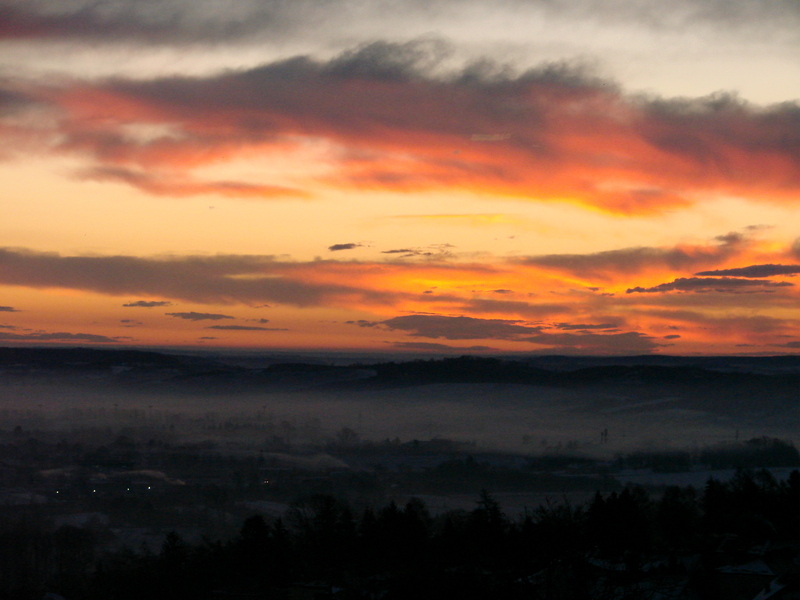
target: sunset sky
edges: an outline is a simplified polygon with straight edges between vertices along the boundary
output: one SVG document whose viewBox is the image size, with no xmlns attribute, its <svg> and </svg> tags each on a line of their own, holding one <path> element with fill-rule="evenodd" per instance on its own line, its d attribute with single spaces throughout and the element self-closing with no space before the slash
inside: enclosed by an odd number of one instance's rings
<svg viewBox="0 0 800 600">
<path fill-rule="evenodd" d="M 800 352 L 800 6 L 792 0 L 301 0 L 0 0 L 0 345 L 20 344 L 446 352 L 454 353 L 643 354 L 776 354 Z"/>
</svg>

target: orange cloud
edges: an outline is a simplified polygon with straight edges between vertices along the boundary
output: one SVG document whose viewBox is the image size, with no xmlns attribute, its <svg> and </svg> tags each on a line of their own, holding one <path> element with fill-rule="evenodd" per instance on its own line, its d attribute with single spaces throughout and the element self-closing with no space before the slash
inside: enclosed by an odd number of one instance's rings
<svg viewBox="0 0 800 600">
<path fill-rule="evenodd" d="M 268 256 L 246 255 L 137 257 L 129 256 L 71 256 L 0 248 L 0 285 L 43 290 L 66 290 L 79 297 L 88 294 L 125 298 L 123 313 L 131 310 L 130 306 L 152 308 L 148 313 L 170 323 L 253 317 L 226 310 L 173 309 L 168 319 L 155 309 L 180 302 L 202 305 L 244 307 L 269 303 L 276 310 L 334 310 L 364 327 L 358 335 L 342 335 L 342 339 L 384 341 L 387 335 L 401 343 L 404 336 L 465 340 L 488 340 L 507 350 L 515 347 L 576 352 L 646 352 L 663 350 L 664 337 L 677 348 L 700 347 L 704 344 L 778 344 L 800 334 L 800 321 L 794 317 L 800 294 L 790 283 L 795 270 L 772 262 L 751 266 L 748 245 L 735 236 L 726 236 L 696 253 L 683 247 L 628 251 L 606 254 L 573 255 L 541 267 L 533 256 L 523 262 L 497 259 L 484 263 L 393 261 L 290 261 Z M 771 278 L 718 276 L 692 277 L 697 267 L 716 262 L 751 275 L 771 274 Z M 559 273 L 563 268 L 603 281 L 605 287 L 575 286 L 573 273 Z M 14 327 L 35 316 L 16 299 L 13 303 Z M 644 281 L 674 281 L 672 286 L 651 285 L 644 293 L 623 293 Z M 115 316 L 113 324 L 90 334 L 117 340 L 115 327 L 123 327 Z M 219 330 L 258 332 L 247 325 L 213 327 Z M 166 326 L 162 337 L 182 335 L 180 328 Z M 285 329 L 281 320 L 271 332 Z M 786 255 L 779 248 L 774 257 Z M 8 328 L 8 333 L 24 334 Z"/>
<path fill-rule="evenodd" d="M 233 181 L 194 181 L 189 178 L 169 173 L 162 175 L 157 173 L 137 171 L 116 167 L 99 167 L 82 171 L 79 176 L 87 179 L 115 181 L 123 182 L 150 194 L 177 197 L 210 194 L 239 198 L 267 198 L 284 197 L 309 198 L 309 194 L 301 190 L 281 186 L 263 185 Z"/>
<path fill-rule="evenodd" d="M 619 213 L 650 213 L 697 202 L 711 194 L 733 194 L 757 201 L 796 202 L 800 192 L 800 158 L 795 141 L 800 135 L 796 104 L 756 107 L 723 95 L 684 101 L 629 97 L 607 82 L 553 69 L 535 69 L 516 77 L 503 76 L 432 78 L 424 46 L 398 63 L 399 46 L 377 43 L 322 63 L 301 56 L 243 71 L 204 77 L 173 77 L 148 81 L 116 80 L 69 84 L 39 91 L 40 101 L 51 103 L 57 123 L 52 138 L 60 151 L 83 154 L 95 163 L 86 172 L 116 178 L 150 192 L 166 194 L 215 193 L 266 196 L 303 193 L 251 182 L 192 183 L 188 170 L 242 156 L 263 155 L 299 147 L 311 140 L 326 140 L 330 149 L 324 160 L 336 168 L 318 181 L 344 188 L 406 190 L 452 189 L 489 193 L 534 200 L 567 201 Z M 158 181 L 142 174 L 161 173 Z"/>
<path fill-rule="evenodd" d="M 716 244 L 700 245 L 679 245 L 663 248 L 645 246 L 604 251 L 588 254 L 557 254 L 528 257 L 518 260 L 521 264 L 565 273 L 595 281 L 607 281 L 642 273 L 653 274 L 668 272 L 678 273 L 693 272 L 699 268 L 718 265 L 733 258 L 744 256 L 752 243 L 743 234 L 732 233 L 716 238 Z"/>
</svg>

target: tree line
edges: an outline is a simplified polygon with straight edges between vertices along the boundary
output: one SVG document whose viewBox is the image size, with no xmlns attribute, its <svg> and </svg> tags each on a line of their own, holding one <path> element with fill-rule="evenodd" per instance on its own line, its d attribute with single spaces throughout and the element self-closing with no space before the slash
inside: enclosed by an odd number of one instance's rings
<svg viewBox="0 0 800 600">
<path fill-rule="evenodd" d="M 333 495 L 315 495 L 295 504 L 283 517 L 269 521 L 258 515 L 248 518 L 235 538 L 191 543 L 171 532 L 159 552 L 131 549 L 102 554 L 100 541 L 90 531 L 70 526 L 48 531 L 45 522 L 33 523 L 30 518 L 3 522 L 0 538 L 0 597 L 39 600 L 47 591 L 71 599 L 133 600 L 143 598 L 339 598 L 344 599 L 467 598 L 549 599 L 594 598 L 652 598 L 660 587 L 683 581 L 699 599 L 719 597 L 718 567 L 737 552 L 743 556 L 767 542 L 786 549 L 800 539 L 800 472 L 794 471 L 785 481 L 778 481 L 767 471 L 740 471 L 728 482 L 709 480 L 703 489 L 671 486 L 656 494 L 635 486 L 604 494 L 598 492 L 591 501 L 579 506 L 560 499 L 513 517 L 505 514 L 490 492 L 482 492 L 474 508 L 432 515 L 421 499 L 357 509 Z M 723 542 L 729 545 L 728 555 L 718 551 Z"/>
</svg>

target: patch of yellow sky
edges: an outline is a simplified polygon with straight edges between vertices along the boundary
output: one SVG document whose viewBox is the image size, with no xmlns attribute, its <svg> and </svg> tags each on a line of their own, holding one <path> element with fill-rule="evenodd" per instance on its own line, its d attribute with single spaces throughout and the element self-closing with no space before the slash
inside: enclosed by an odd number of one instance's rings
<svg viewBox="0 0 800 600">
<path fill-rule="evenodd" d="M 19 159 L 0 163 L 5 210 L 0 226 L 1 245 L 72 254 L 92 253 L 143 256 L 162 254 L 246 254 L 287 255 L 296 260 L 311 260 L 317 257 L 341 259 L 397 258 L 380 252 L 400 248 L 428 249 L 439 244 L 452 244 L 451 253 L 464 258 L 595 252 L 637 246 L 669 246 L 679 243 L 708 243 L 712 237 L 754 225 L 771 226 L 769 237 L 787 244 L 800 229 L 800 216 L 795 205 L 763 204 L 740 198 L 701 198 L 697 205 L 644 216 L 610 214 L 564 203 L 523 198 L 514 200 L 464 192 L 416 192 L 412 193 L 340 191 L 314 184 L 312 199 L 239 199 L 208 195 L 179 198 L 150 195 L 122 183 L 85 180 L 75 175 L 83 165 L 76 159 L 55 158 Z M 359 243 L 361 247 L 345 252 L 328 252 L 328 246 L 339 243 Z M 257 162 L 247 167 L 258 170 Z"/>
<path fill-rule="evenodd" d="M 172 306 L 149 309 L 124 308 L 121 304 L 149 297 L 116 297 L 80 291 L 0 286 L 0 305 L 17 307 L 21 313 L 0 312 L 0 323 L 21 329 L 0 328 L 0 333 L 35 331 L 83 333 L 119 338 L 120 344 L 213 345 L 249 347 L 344 347 L 383 348 L 393 341 L 409 341 L 403 332 L 380 331 L 344 323 L 348 320 L 378 320 L 414 311 L 526 320 L 525 315 L 506 312 L 464 313 L 458 299 L 493 298 L 492 289 L 512 289 L 503 299 L 523 301 L 545 281 L 551 290 L 567 292 L 598 284 L 590 278 L 543 273 L 506 264 L 508 258 L 548 254 L 590 253 L 629 247 L 713 243 L 713 237 L 755 225 L 769 226 L 750 235 L 763 238 L 758 248 L 763 257 L 788 246 L 800 230 L 800 217 L 794 205 L 758 204 L 742 198 L 704 197 L 695 206 L 640 216 L 609 214 L 570 203 L 514 200 L 464 192 L 420 192 L 410 193 L 342 191 L 323 186 L 312 175 L 325 170 L 326 164 L 297 167 L 281 183 L 312 190 L 311 199 L 235 199 L 211 195 L 180 198 L 153 196 L 121 183 L 81 179 L 75 175 L 85 165 L 76 158 L 20 158 L 0 164 L 5 210 L 0 226 L 1 245 L 71 255 L 123 255 L 138 256 L 240 254 L 273 255 L 299 265 L 308 261 L 308 277 L 316 281 L 362 283 L 366 288 L 421 295 L 388 305 L 373 304 L 310 308 L 201 305 L 173 300 Z M 257 156 L 196 174 L 208 179 L 266 180 Z M 388 265 L 386 269 L 313 271 L 315 259 Z M 165 315 L 169 312 L 219 312 L 236 318 L 219 321 L 189 321 Z M 230 331 L 205 329 L 219 323 L 280 328 L 288 331 Z M 680 351 L 704 348 L 709 336 L 681 333 Z M 733 351 L 748 340 L 721 335 L 713 351 Z M 382 252 L 405 248 L 434 253 L 434 257 L 403 258 Z M 793 307 L 774 308 L 753 307 L 750 311 L 793 319 Z M 641 274 L 636 285 L 655 285 L 673 279 L 654 272 Z M 575 317 L 587 308 L 574 298 L 540 297 L 532 302 L 567 302 L 576 305 Z M 437 267 L 439 259 L 448 264 L 490 266 L 485 272 Z M 505 351 L 530 347 L 513 341 L 493 341 L 490 346 Z M 607 290 L 622 295 L 630 283 L 609 281 Z M 344 243 L 360 244 L 352 250 L 332 253 L 327 246 Z M 432 304 L 424 293 L 453 296 L 457 299 Z M 614 301 L 613 312 L 626 315 L 625 302 Z M 479 342 L 438 340 L 455 345 L 470 345 Z M 650 298 L 636 297 L 639 305 L 648 305 Z M 268 325 L 254 322 L 268 317 Z"/>
</svg>

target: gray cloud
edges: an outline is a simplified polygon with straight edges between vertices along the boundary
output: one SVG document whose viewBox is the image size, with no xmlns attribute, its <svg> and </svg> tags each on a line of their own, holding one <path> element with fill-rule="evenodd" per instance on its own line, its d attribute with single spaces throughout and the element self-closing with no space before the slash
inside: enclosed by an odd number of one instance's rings
<svg viewBox="0 0 800 600">
<path fill-rule="evenodd" d="M 636 287 L 627 289 L 625 293 L 651 293 L 672 291 L 713 292 L 730 292 L 750 288 L 777 288 L 794 286 L 791 282 L 755 281 L 748 279 L 727 277 L 717 278 L 694 278 L 679 278 L 669 283 L 664 283 L 648 288 Z"/>
<path fill-rule="evenodd" d="M 563 26 L 563 21 L 579 21 L 605 27 L 614 24 L 637 24 L 655 32 L 701 30 L 738 31 L 745 27 L 750 36 L 763 36 L 767 32 L 784 31 L 788 34 L 794 33 L 800 20 L 796 3 L 791 0 L 680 0 L 667 4 L 655 1 L 587 0 L 578 3 L 561 0 L 510 0 L 488 8 L 484 3 L 467 0 L 409 0 L 399 3 L 388 0 L 375 0 L 366 4 L 352 0 L 295 0 L 286 3 L 279 0 L 242 1 L 226 4 L 205 0 L 162 0 L 156 3 L 133 0 L 100 3 L 89 0 L 55 3 L 37 0 L 6 3 L 0 12 L 0 36 L 12 37 L 84 38 L 94 40 L 138 41 L 152 43 L 186 43 L 202 41 L 230 41 L 262 34 L 281 40 L 303 33 L 331 35 L 339 27 L 341 37 L 365 36 L 373 37 L 383 30 L 381 23 L 402 23 L 416 34 L 462 23 L 464 13 L 481 16 L 489 12 L 506 14 L 508 19 L 530 19 L 534 17 Z"/>
<path fill-rule="evenodd" d="M 172 303 L 168 301 L 144 301 L 142 300 L 124 304 L 121 306 L 126 307 L 133 307 L 150 308 L 170 306 Z"/>
<path fill-rule="evenodd" d="M 280 14 L 280 3 L 275 1 L 260 2 L 261 7 L 250 3 L 240 3 L 239 10 L 219 11 L 219 4 L 205 1 L 187 2 L 176 0 L 162 0 L 157 3 L 128 0 L 113 2 L 74 1 L 55 4 L 33 0 L 29 2 L 6 3 L 0 7 L 0 38 L 20 39 L 35 38 L 101 40 L 116 42 L 133 40 L 150 43 L 181 43 L 228 40 L 247 36 L 263 30 L 271 30 Z"/>
<path fill-rule="evenodd" d="M 598 334 L 589 332 L 573 333 L 553 334 L 543 333 L 533 336 L 524 338 L 524 341 L 550 346 L 555 350 L 562 351 L 569 350 L 582 352 L 619 353 L 631 354 L 640 353 L 650 353 L 659 346 L 650 336 L 637 332 L 631 332 L 608 334 Z"/>
<path fill-rule="evenodd" d="M 591 330 L 598 329 L 596 330 L 614 329 L 619 327 L 619 324 L 615 323 L 586 324 L 565 323 L 556 323 L 552 325 L 558 329 L 571 330 Z"/>
<path fill-rule="evenodd" d="M 451 244 L 445 243 L 443 244 L 433 244 L 424 248 L 399 248 L 381 251 L 382 254 L 401 255 L 401 258 L 407 258 L 416 256 L 441 258 L 452 255 L 449 249 L 455 247 Z"/>
<path fill-rule="evenodd" d="M 12 115 L 22 109 L 34 106 L 40 104 L 33 98 L 16 90 L 0 87 L 0 116 Z M 0 84 L 5 82 L 0 78 Z"/>
<path fill-rule="evenodd" d="M 335 244 L 328 247 L 328 251 L 338 251 L 349 250 L 357 248 L 363 245 L 356 243 L 342 243 L 340 244 Z"/>
<path fill-rule="evenodd" d="M 759 265 L 752 265 L 745 267 L 706 271 L 695 273 L 698 276 L 732 276 L 741 277 L 760 278 L 783 275 L 792 275 L 800 273 L 800 265 L 761 264 Z"/>
<path fill-rule="evenodd" d="M 235 317 L 227 315 L 212 313 L 186 312 L 178 312 L 174 313 L 164 313 L 168 316 L 182 319 L 195 321 L 206 320 L 211 320 L 232 319 Z"/>
<path fill-rule="evenodd" d="M 353 321 L 345 321 L 346 324 L 354 324 L 360 327 L 367 327 L 371 328 L 380 325 L 380 322 L 374 321 L 361 320 Z"/>
<path fill-rule="evenodd" d="M 308 194 L 300 190 L 285 187 L 226 180 L 220 181 L 197 181 L 181 175 L 148 172 L 115 166 L 101 166 L 83 170 L 77 173 L 79 178 L 101 181 L 117 181 L 126 183 L 143 191 L 154 195 L 171 196 L 190 196 L 204 194 L 214 194 L 223 196 L 265 198 L 308 197 Z M 122 140 L 116 140 L 116 144 L 123 144 Z"/>
<path fill-rule="evenodd" d="M 101 343 L 117 343 L 119 339 L 100 335 L 81 333 L 67 333 L 63 332 L 53 333 L 41 333 L 19 334 L 0 332 L 0 340 L 7 341 L 22 341 L 45 342 L 55 341 Z"/>
<path fill-rule="evenodd" d="M 440 39 L 428 37 L 401 44 L 382 41 L 376 41 L 347 50 L 329 62 L 324 69 L 325 74 L 347 79 L 364 79 L 390 81 L 402 81 L 428 74 L 448 55 L 451 49 L 447 43 Z"/>
<path fill-rule="evenodd" d="M 282 328 L 270 328 L 253 326 L 231 325 L 217 325 L 206 327 L 206 329 L 222 330 L 237 331 L 288 331 L 288 329 Z"/>
<path fill-rule="evenodd" d="M 0 249 L 0 284 L 42 288 L 57 288 L 76 289 L 117 296 L 138 294 L 168 297 L 178 300 L 208 304 L 221 304 L 274 302 L 302 307 L 321 305 L 345 298 L 391 304 L 396 295 L 391 292 L 369 290 L 334 284 L 321 284 L 305 282 L 292 271 L 298 268 L 324 268 L 324 264 L 279 262 L 268 256 L 244 255 L 192 256 L 159 258 L 144 258 L 125 256 L 85 256 L 63 257 L 56 253 L 42 253 L 13 249 Z"/>
<path fill-rule="evenodd" d="M 746 241 L 740 234 L 729 234 L 717 238 L 718 244 L 706 246 L 687 248 L 682 247 L 668 248 L 644 247 L 627 248 L 588 254 L 558 254 L 529 257 L 522 260 L 523 263 L 572 273 L 583 276 L 604 279 L 610 273 L 635 274 L 652 268 L 665 267 L 672 270 L 681 271 L 695 268 L 700 265 L 711 265 L 727 259 L 741 250 Z"/>
<path fill-rule="evenodd" d="M 522 336 L 540 332 L 540 328 L 520 325 L 520 321 L 513 320 L 483 319 L 459 316 L 455 317 L 432 315 L 409 315 L 392 318 L 381 322 L 382 325 L 390 329 L 410 332 L 412 336 L 432 338 L 442 338 L 451 340 L 472 339 L 502 339 L 511 340 L 518 339 Z"/>
<path fill-rule="evenodd" d="M 541 327 L 522 325 L 520 321 L 432 315 L 408 315 L 387 320 L 379 324 L 391 329 L 406 331 L 414 337 L 441 338 L 452 340 L 469 339 L 499 339 L 526 342 L 547 346 L 556 351 L 599 353 L 648 353 L 659 346 L 652 337 L 638 332 L 611 333 L 601 334 L 585 331 L 574 333 L 544 333 Z"/>
<path fill-rule="evenodd" d="M 20 312 L 19 310 L 14 308 L 15 307 L 7 306 L 0 306 L 0 312 Z"/>
</svg>

